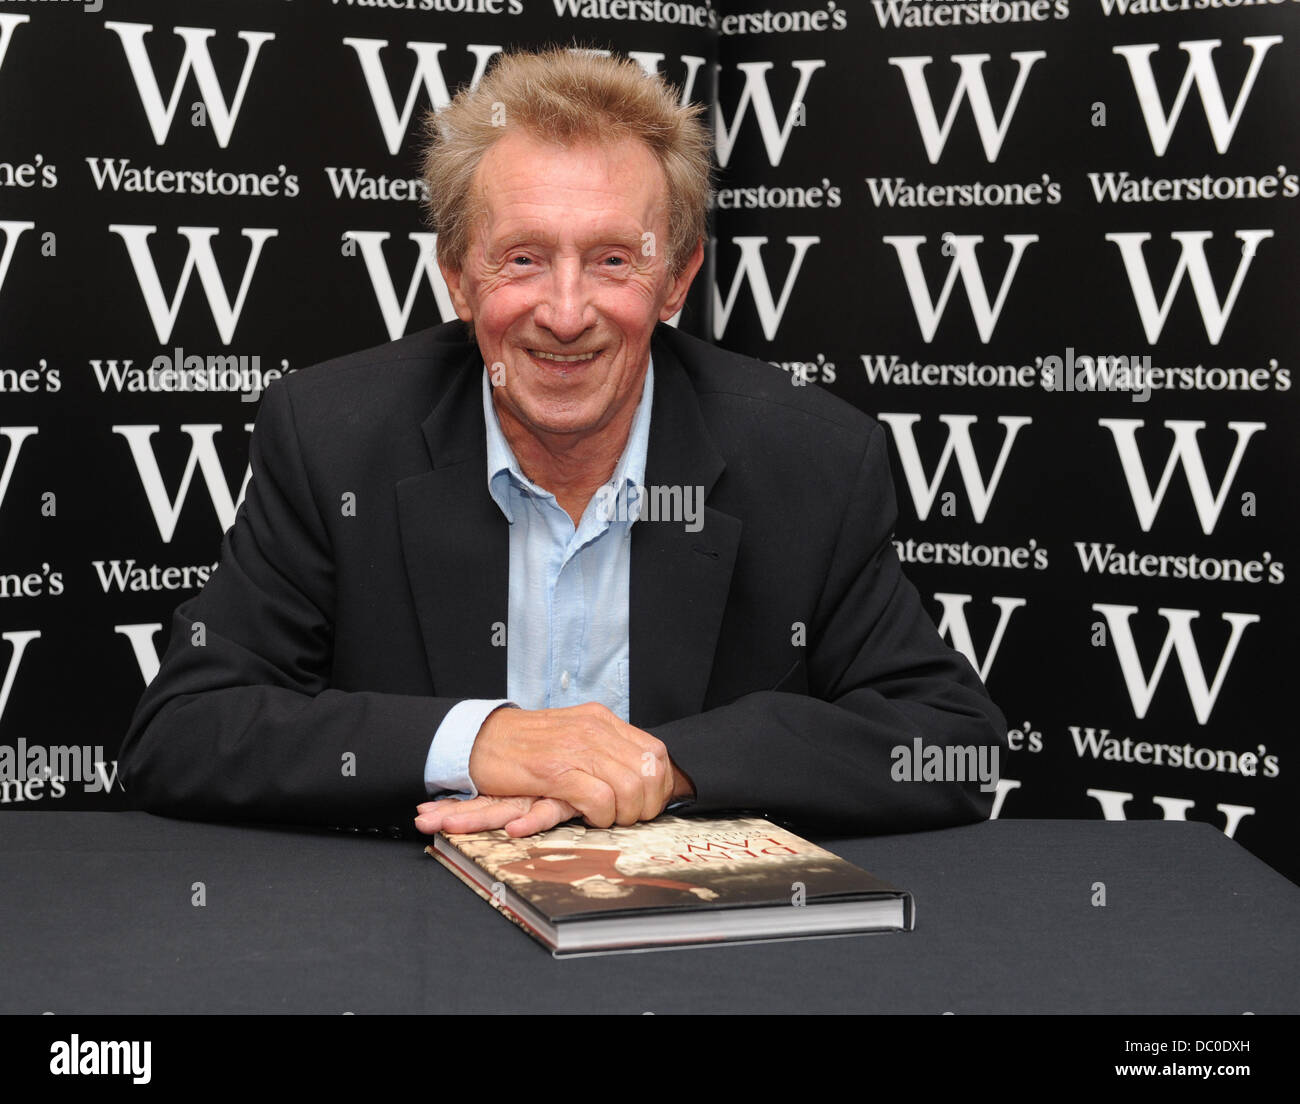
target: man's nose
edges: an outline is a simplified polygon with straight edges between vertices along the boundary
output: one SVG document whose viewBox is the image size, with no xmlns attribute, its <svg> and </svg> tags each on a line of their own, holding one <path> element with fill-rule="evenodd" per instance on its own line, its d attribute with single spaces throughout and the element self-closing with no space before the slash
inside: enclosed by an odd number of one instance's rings
<svg viewBox="0 0 1300 1104">
<path fill-rule="evenodd" d="M 595 310 L 591 303 L 589 289 L 585 286 L 581 262 L 576 260 L 566 260 L 553 265 L 551 283 L 535 311 L 535 322 L 553 334 L 559 342 L 566 343 L 574 341 L 595 324 Z"/>
</svg>

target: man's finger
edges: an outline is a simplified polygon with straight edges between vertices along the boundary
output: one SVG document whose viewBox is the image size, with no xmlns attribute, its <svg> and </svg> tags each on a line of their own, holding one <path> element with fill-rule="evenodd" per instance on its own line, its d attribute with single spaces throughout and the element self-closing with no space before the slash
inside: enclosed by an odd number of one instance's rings
<svg viewBox="0 0 1300 1104">
<path fill-rule="evenodd" d="M 529 799 L 509 798 L 500 798 L 487 795 L 481 795 L 475 798 L 463 801 L 456 799 L 444 799 L 419 806 L 420 814 L 415 820 L 416 829 L 429 834 L 442 830 L 457 832 L 468 832 L 486 830 L 491 827 L 500 827 L 502 824 L 490 824 L 482 828 L 464 827 L 465 823 L 478 823 L 477 818 L 497 808 L 497 813 L 489 815 L 488 819 L 500 819 L 504 814 L 499 808 L 505 803 L 514 803 L 509 807 L 510 815 L 515 816 L 527 811 Z"/>
<path fill-rule="evenodd" d="M 417 807 L 417 815 L 414 822 L 417 829 L 425 834 L 433 834 L 441 830 L 444 818 L 453 812 L 451 805 L 460 806 L 465 803 L 454 799 L 446 799 L 437 801 L 423 803 Z"/>
<path fill-rule="evenodd" d="M 480 811 L 450 815 L 443 819 L 441 827 L 442 831 L 453 834 L 467 834 L 491 830 L 501 827 L 510 819 L 519 816 L 518 810 L 498 805 Z"/>
<path fill-rule="evenodd" d="M 609 759 L 600 765 L 598 774 L 611 788 L 615 796 L 615 823 L 625 827 L 640 821 L 647 802 L 647 782 L 652 780 L 644 778 L 638 771 L 615 759 Z"/>
<path fill-rule="evenodd" d="M 593 757 L 590 772 L 610 785 L 615 794 L 616 804 L 615 823 L 625 826 L 652 819 L 660 813 L 669 799 L 672 787 L 671 760 L 662 761 L 654 751 L 647 748 L 631 760 L 610 752 L 599 754 Z"/>
<path fill-rule="evenodd" d="M 509 836 L 517 838 L 536 834 L 547 830 L 577 815 L 577 811 L 566 802 L 553 799 L 541 799 L 535 802 L 531 810 L 504 825 L 504 829 Z"/>
<path fill-rule="evenodd" d="M 442 830 L 454 834 L 471 833 L 501 828 L 510 821 L 518 817 L 527 807 L 524 803 L 510 798 L 487 805 L 483 808 L 454 813 L 443 817 Z"/>
<path fill-rule="evenodd" d="M 554 782 L 548 796 L 568 803 L 590 826 L 606 828 L 614 824 L 617 810 L 617 803 L 613 789 L 603 779 L 574 768 L 563 772 Z"/>
<path fill-rule="evenodd" d="M 424 814 L 437 812 L 443 810 L 467 805 L 479 800 L 478 798 L 466 800 L 455 798 L 443 798 L 420 803 L 417 807 L 417 814 Z"/>
<path fill-rule="evenodd" d="M 616 718 L 613 726 L 597 748 L 586 770 L 610 784 L 616 795 L 616 822 L 622 826 L 653 818 L 663 809 L 671 792 L 671 761 L 665 745 L 655 737 Z"/>
</svg>

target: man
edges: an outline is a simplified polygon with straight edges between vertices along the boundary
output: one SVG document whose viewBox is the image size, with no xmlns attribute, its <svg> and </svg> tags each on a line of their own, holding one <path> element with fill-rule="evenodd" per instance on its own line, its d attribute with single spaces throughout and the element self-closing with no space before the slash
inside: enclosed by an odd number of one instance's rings
<svg viewBox="0 0 1300 1104">
<path fill-rule="evenodd" d="M 1004 745 L 1006 725 L 966 660 L 941 643 L 890 543 L 896 513 L 882 428 L 818 388 L 792 388 L 781 371 L 682 335 L 670 327 L 701 264 L 709 175 L 707 136 L 691 110 L 632 63 L 561 51 L 506 57 L 432 122 L 426 168 L 441 269 L 461 320 L 292 375 L 266 391 L 252 443 L 252 482 L 203 593 L 179 606 L 160 671 L 143 696 L 121 751 L 126 788 L 147 808 L 172 815 L 390 828 L 395 834 L 417 804 L 416 829 L 534 834 L 576 815 L 598 827 L 649 820 L 673 804 L 703 813 L 745 808 L 816 831 L 899 831 L 982 819 L 992 799 L 974 780 L 901 784 L 890 779 L 895 747 Z"/>
</svg>

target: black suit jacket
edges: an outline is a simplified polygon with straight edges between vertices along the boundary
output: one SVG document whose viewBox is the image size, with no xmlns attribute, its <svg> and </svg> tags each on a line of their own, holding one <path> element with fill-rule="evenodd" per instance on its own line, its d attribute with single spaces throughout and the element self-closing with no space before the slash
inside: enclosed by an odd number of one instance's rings
<svg viewBox="0 0 1300 1104">
<path fill-rule="evenodd" d="M 422 774 L 431 739 L 448 710 L 461 699 L 505 697 L 508 652 L 492 643 L 508 616 L 508 524 L 487 491 L 480 352 L 455 321 L 290 375 L 265 391 L 251 444 L 252 479 L 215 571 L 200 594 L 177 607 L 159 672 L 142 697 L 121 750 L 123 784 L 140 807 L 177 816 L 406 828 L 425 795 Z M 816 387 L 793 387 L 783 372 L 659 325 L 653 337 L 655 384 L 645 483 L 704 487 L 703 530 L 688 533 L 683 523 L 640 521 L 633 526 L 630 589 L 630 721 L 660 738 L 697 787 L 696 813 L 746 808 L 810 830 L 873 833 L 949 825 L 987 817 L 993 798 L 974 783 L 893 782 L 891 751 L 898 744 L 1005 745 L 1005 722 L 966 660 L 941 641 L 913 586 L 903 576 L 891 541 L 896 513 L 883 430 L 872 419 Z"/>
</svg>

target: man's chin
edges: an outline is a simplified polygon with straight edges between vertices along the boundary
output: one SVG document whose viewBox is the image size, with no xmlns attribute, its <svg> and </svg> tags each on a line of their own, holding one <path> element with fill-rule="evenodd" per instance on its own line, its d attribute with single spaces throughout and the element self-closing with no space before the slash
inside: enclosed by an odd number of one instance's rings
<svg viewBox="0 0 1300 1104">
<path fill-rule="evenodd" d="M 524 409 L 522 420 L 529 430 L 536 435 L 543 435 L 556 437 L 580 435 L 591 432 L 599 427 L 599 419 L 587 410 L 571 410 L 561 411 Z"/>
</svg>

